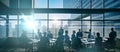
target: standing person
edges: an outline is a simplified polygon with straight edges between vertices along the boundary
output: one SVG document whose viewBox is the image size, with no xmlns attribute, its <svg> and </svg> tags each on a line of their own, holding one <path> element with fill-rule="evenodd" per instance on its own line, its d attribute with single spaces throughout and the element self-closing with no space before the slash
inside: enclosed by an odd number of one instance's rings
<svg viewBox="0 0 120 52">
<path fill-rule="evenodd" d="M 64 40 L 65 38 L 65 43 L 70 49 L 70 42 L 71 44 L 70 40 L 67 29 L 65 32 Z"/>
<path fill-rule="evenodd" d="M 74 41 L 75 37 L 75 33 L 77 32 L 73 31 L 73 33 L 71 37 L 72 37 L 71 40 Z"/>
<path fill-rule="evenodd" d="M 76 32 L 74 30 L 73 33 L 71 37 L 73 38 L 71 38 L 72 42 L 72 48 L 75 48 L 75 41 L 76 35 L 75 37 Z"/>
<path fill-rule="evenodd" d="M 112 37 L 110 38 L 115 39 L 117 36 L 116 30 L 115 32 L 113 28 L 111 28 L 111 32 L 109 33 L 109 37 Z"/>
<path fill-rule="evenodd" d="M 93 39 L 94 37 L 92 34 L 91 29 L 89 29 L 88 35 L 88 39 Z"/>
<path fill-rule="evenodd" d="M 61 27 L 58 32 L 58 37 L 55 43 L 55 46 L 58 52 L 64 52 L 64 47 L 63 43 L 64 37 L 63 35 L 64 31 L 62 28 L 63 27 Z"/>
<path fill-rule="evenodd" d="M 58 32 L 58 36 L 61 36 L 62 38 L 64 31 L 61 26 Z"/>
<path fill-rule="evenodd" d="M 115 39 L 117 35 L 116 36 L 116 32 L 112 29 L 114 28 L 111 28 L 111 32 L 110 32 L 108 40 L 103 44 L 106 46 L 103 46 L 107 49 L 105 50 L 108 51 L 112 49 L 114 49 L 111 51 L 115 52 L 116 43 Z"/>
<path fill-rule="evenodd" d="M 42 37 L 42 32 L 41 34 L 40 30 L 39 28 L 37 32 L 38 34 L 40 41 Z"/>
<path fill-rule="evenodd" d="M 110 32 L 108 40 L 105 42 L 105 47 L 107 50 L 105 51 L 109 51 L 110 49 L 114 49 L 111 51 L 115 52 L 116 42 L 115 37 L 116 39 L 117 35 L 113 28 L 111 28 L 111 32 Z"/>
<path fill-rule="evenodd" d="M 80 29 L 79 30 L 76 35 L 79 39 L 79 37 L 82 38 L 83 36 L 83 34 Z"/>
</svg>

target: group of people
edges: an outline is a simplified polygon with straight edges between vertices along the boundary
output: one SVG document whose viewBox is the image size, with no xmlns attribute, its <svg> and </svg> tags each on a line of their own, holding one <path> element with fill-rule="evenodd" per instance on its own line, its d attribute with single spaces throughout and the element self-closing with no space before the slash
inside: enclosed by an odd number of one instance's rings
<svg viewBox="0 0 120 52">
<path fill-rule="evenodd" d="M 97 36 L 95 39 L 95 47 L 98 52 L 99 49 L 100 52 L 106 49 L 107 49 L 108 52 L 110 49 L 114 49 L 112 50 L 115 51 L 116 41 L 117 34 L 116 31 L 115 32 L 113 28 L 111 28 L 111 32 L 109 34 L 109 38 L 107 38 L 107 40 L 103 42 L 103 38 L 101 36 L 100 38 L 100 33 L 98 31 Z"/>
<path fill-rule="evenodd" d="M 58 50 L 56 51 L 63 52 L 64 52 L 64 46 L 67 46 L 68 48 L 77 49 L 83 48 L 85 46 L 81 43 L 84 43 L 80 40 L 83 38 L 83 33 L 80 28 L 79 30 L 76 34 L 76 32 L 74 29 L 71 36 L 71 40 L 68 33 L 68 30 L 65 31 L 65 35 L 63 35 L 64 33 L 64 29 L 60 28 L 58 32 L 58 36 L 55 42 L 53 47 L 56 49 Z M 110 49 L 111 48 L 115 48 L 116 42 L 115 44 L 116 41 L 115 40 L 117 36 L 117 33 L 113 30 L 115 29 L 111 28 L 111 33 L 110 31 L 108 40 L 103 43 L 103 38 L 101 37 L 99 32 L 96 33 L 96 36 L 98 37 L 93 37 L 95 36 L 91 35 L 91 28 L 89 31 L 88 33 L 87 31 L 88 35 L 87 39 L 94 38 L 95 38 L 95 45 L 96 50 L 102 50 L 102 48 L 106 48 Z M 40 30 L 38 30 L 38 33 L 40 40 L 38 44 L 38 49 L 41 50 L 45 51 L 47 49 L 43 49 L 46 48 L 50 49 L 48 47 L 50 43 L 50 39 L 54 38 L 53 37 L 53 35 L 49 30 L 48 33 L 44 32 L 42 37 L 42 33 L 41 35 Z"/>
<path fill-rule="evenodd" d="M 66 47 L 74 49 L 79 49 L 85 47 L 82 43 L 84 43 L 80 40 L 83 38 L 83 33 L 80 28 L 79 30 L 76 34 L 76 32 L 74 29 L 72 34 L 71 37 L 71 41 L 68 33 L 68 30 L 65 31 L 65 35 L 63 35 L 64 33 L 64 31 L 61 27 L 58 32 L 58 37 L 56 41 L 54 46 L 55 46 L 56 49 L 59 49 L 57 50 L 63 52 L 64 50 L 64 46 L 68 46 Z M 110 49 L 115 48 L 116 42 L 115 40 L 117 36 L 116 30 L 115 32 L 113 28 L 111 28 L 111 33 L 110 31 L 108 40 L 104 41 L 102 37 L 101 37 L 99 32 L 96 33 L 96 37 L 91 34 L 91 28 L 88 33 L 87 31 L 88 34 L 87 39 L 91 39 L 94 38 L 95 40 L 95 46 L 94 46 L 96 50 L 100 50 L 100 51 L 104 49 L 102 48 L 106 48 Z M 52 35 L 52 33 L 48 33 L 48 40 L 50 37 L 53 38 Z M 47 39 L 46 37 L 45 39 Z M 43 41 L 45 41 L 44 39 Z"/>
</svg>

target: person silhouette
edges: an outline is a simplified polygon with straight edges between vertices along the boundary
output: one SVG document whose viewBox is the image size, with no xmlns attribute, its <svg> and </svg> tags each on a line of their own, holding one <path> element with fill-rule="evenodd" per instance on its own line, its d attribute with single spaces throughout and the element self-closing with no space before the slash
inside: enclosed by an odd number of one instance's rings
<svg viewBox="0 0 120 52">
<path fill-rule="evenodd" d="M 71 38 L 72 42 L 72 48 L 75 48 L 75 41 L 76 35 L 75 37 L 76 32 L 74 30 L 73 33 L 71 37 L 73 38 Z"/>
<path fill-rule="evenodd" d="M 41 34 L 40 30 L 39 28 L 37 32 L 38 34 L 40 41 L 42 37 L 42 32 Z"/>
<path fill-rule="evenodd" d="M 115 49 L 112 51 L 115 51 L 116 41 L 113 39 L 114 38 L 109 36 L 108 40 L 106 41 L 104 45 L 106 46 L 104 46 L 107 50 L 105 51 L 109 51 L 111 49 Z"/>
<path fill-rule="evenodd" d="M 115 39 L 117 36 L 116 30 L 115 32 L 114 29 L 115 28 L 111 28 L 111 32 L 109 33 L 109 37 L 113 39 Z"/>
<path fill-rule="evenodd" d="M 22 35 L 21 33 L 20 41 L 21 47 L 25 48 L 25 51 L 27 51 L 28 46 L 30 46 L 32 45 L 28 45 L 30 44 L 28 43 L 32 41 L 28 38 L 27 33 L 24 29 Z M 30 48 L 31 47 L 29 47 L 29 48 Z"/>
<path fill-rule="evenodd" d="M 102 47 L 102 37 L 100 37 L 100 33 L 98 31 L 96 35 L 98 36 L 95 38 L 95 47 L 97 51 L 101 51 Z"/>
<path fill-rule="evenodd" d="M 64 31 L 62 28 L 63 27 L 61 27 L 58 32 L 58 37 L 55 43 L 55 46 L 57 50 L 57 52 L 64 52 L 64 47 L 63 43 L 64 37 L 63 35 Z"/>
<path fill-rule="evenodd" d="M 49 31 L 48 30 L 48 35 L 47 35 L 49 39 L 49 40 L 53 38 L 53 34 Z"/>
<path fill-rule="evenodd" d="M 21 37 L 20 37 L 22 42 L 24 43 L 28 43 L 29 42 L 29 38 L 27 37 L 27 33 L 24 29 L 23 32 L 21 35 Z"/>
<path fill-rule="evenodd" d="M 75 37 L 75 33 L 77 32 L 73 31 L 73 33 L 71 37 L 72 37 L 71 40 L 74 41 Z"/>
<path fill-rule="evenodd" d="M 75 45 L 74 49 L 77 49 L 78 51 L 78 49 L 83 47 L 82 44 L 81 38 L 80 38 L 76 36 L 75 38 L 75 42 L 74 47 Z"/>
<path fill-rule="evenodd" d="M 70 42 L 71 44 L 70 39 L 68 35 L 68 31 L 66 29 L 64 39 L 65 39 L 65 43 L 70 49 Z"/>
<path fill-rule="evenodd" d="M 90 28 L 88 34 L 88 39 L 94 39 L 94 35 L 93 37 L 92 33 Z"/>
<path fill-rule="evenodd" d="M 78 37 L 82 38 L 83 36 L 83 34 L 80 29 L 79 30 L 76 35 Z"/>
<path fill-rule="evenodd" d="M 48 52 L 49 51 L 48 47 L 49 49 L 49 44 L 50 44 L 49 40 L 47 36 L 47 34 L 48 33 L 44 32 L 43 36 L 40 41 L 38 47 L 38 51 L 44 52 Z"/>
<path fill-rule="evenodd" d="M 115 51 L 116 42 L 115 39 L 117 36 L 117 35 L 113 28 L 111 28 L 111 32 L 110 32 L 108 40 L 105 42 L 105 47 L 107 50 L 108 52 L 110 49 L 114 49 L 111 51 Z"/>
</svg>

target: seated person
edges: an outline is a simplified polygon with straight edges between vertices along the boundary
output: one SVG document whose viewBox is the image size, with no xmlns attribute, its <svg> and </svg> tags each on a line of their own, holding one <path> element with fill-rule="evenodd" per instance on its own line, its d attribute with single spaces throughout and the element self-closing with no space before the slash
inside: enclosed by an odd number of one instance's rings
<svg viewBox="0 0 120 52">
<path fill-rule="evenodd" d="M 95 39 L 95 48 L 100 49 L 102 48 L 102 37 L 100 37 L 100 33 L 98 31 L 97 33 L 97 37 Z"/>
</svg>

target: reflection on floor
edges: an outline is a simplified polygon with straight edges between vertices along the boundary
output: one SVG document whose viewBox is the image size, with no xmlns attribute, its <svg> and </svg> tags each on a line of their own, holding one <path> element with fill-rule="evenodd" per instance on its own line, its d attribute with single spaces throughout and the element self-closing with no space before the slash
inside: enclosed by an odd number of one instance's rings
<svg viewBox="0 0 120 52">
<path fill-rule="evenodd" d="M 28 50 L 21 48 L 2 48 L 1 47 L 0 52 L 42 52 L 40 51 L 36 51 L 32 49 L 28 51 Z M 101 52 L 101 51 L 96 51 L 92 48 L 84 48 L 82 49 L 77 50 L 71 49 L 66 49 L 65 52 Z M 120 49 L 116 49 L 115 52 L 120 52 Z M 106 52 L 107 51 L 103 51 L 102 52 Z M 47 51 L 50 52 L 52 51 Z M 58 50 L 57 52 L 59 52 Z"/>
</svg>

